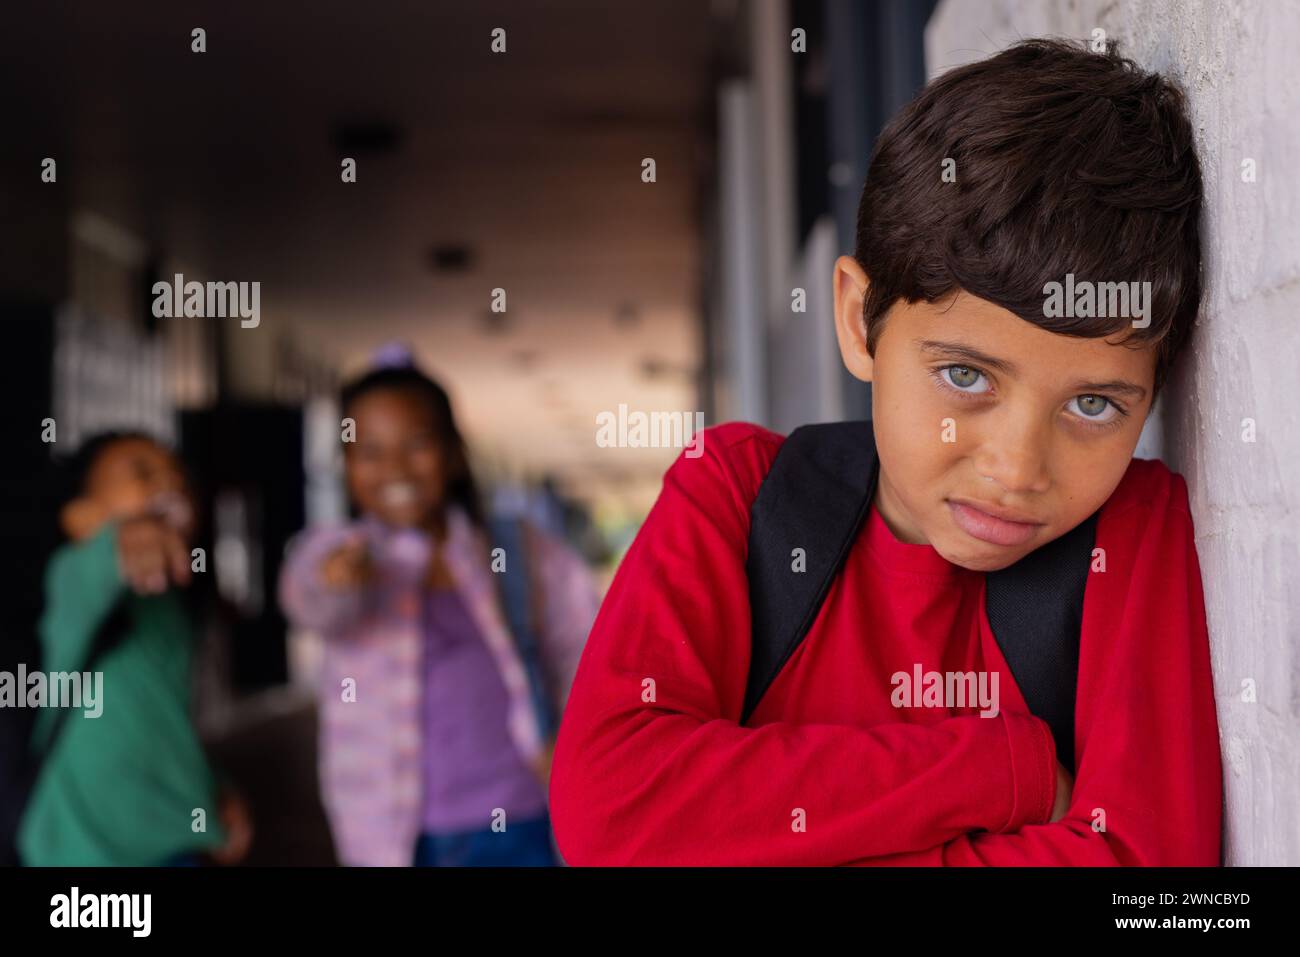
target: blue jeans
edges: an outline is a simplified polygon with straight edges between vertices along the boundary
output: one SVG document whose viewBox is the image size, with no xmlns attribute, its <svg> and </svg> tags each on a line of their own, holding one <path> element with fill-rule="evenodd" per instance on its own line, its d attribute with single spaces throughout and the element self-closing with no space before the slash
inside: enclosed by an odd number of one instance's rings
<svg viewBox="0 0 1300 957">
<path fill-rule="evenodd" d="M 424 832 L 419 836 L 414 853 L 414 866 L 486 866 L 493 867 L 516 866 L 548 867 L 558 865 L 552 846 L 549 816 L 544 815 L 527 821 L 508 823 L 504 831 L 494 832 L 489 828 L 458 832 Z"/>
</svg>

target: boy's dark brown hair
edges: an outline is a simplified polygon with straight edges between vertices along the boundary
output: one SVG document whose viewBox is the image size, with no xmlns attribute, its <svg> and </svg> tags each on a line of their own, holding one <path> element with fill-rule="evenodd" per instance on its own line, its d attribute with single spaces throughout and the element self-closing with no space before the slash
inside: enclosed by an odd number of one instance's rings
<svg viewBox="0 0 1300 957">
<path fill-rule="evenodd" d="M 1182 93 L 1163 77 L 1143 71 L 1108 44 L 1104 55 L 1061 40 L 1035 39 L 1018 43 L 994 57 L 952 70 L 935 79 L 892 119 L 876 142 L 859 206 L 855 257 L 871 281 L 864 305 L 868 347 L 873 356 L 886 312 L 897 300 L 934 302 L 959 289 L 994 303 L 1050 332 L 1096 338 L 1130 330 L 1126 343 L 1158 346 L 1154 389 L 1158 393 L 1198 311 L 1201 294 L 1199 224 L 1202 196 L 1201 174 Z M 1092 282 L 1151 282 L 1150 326 L 1131 329 L 1131 318 L 1044 317 L 1045 284 L 1064 282 L 1067 273 Z M 944 182 L 944 166 L 952 171 L 956 182 Z"/>
</svg>

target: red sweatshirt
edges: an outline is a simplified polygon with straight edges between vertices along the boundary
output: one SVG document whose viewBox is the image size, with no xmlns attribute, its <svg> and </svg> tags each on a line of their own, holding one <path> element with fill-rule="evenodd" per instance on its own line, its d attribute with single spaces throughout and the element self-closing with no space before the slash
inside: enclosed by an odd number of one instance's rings
<svg viewBox="0 0 1300 957">
<path fill-rule="evenodd" d="M 1075 727 L 1075 782 L 1069 815 L 1049 825 L 1055 793 L 1055 747 L 1048 725 L 1030 714 L 999 650 L 984 612 L 984 576 L 947 562 L 930 546 L 897 542 L 874 507 L 812 628 L 744 727 L 738 723 L 747 676 L 751 631 L 745 561 L 751 504 L 783 438 L 757 426 L 735 422 L 707 429 L 699 458 L 679 457 L 666 474 L 661 494 L 618 571 L 586 645 L 559 732 L 549 791 L 558 847 L 570 865 L 1217 865 L 1220 859 L 1221 767 L 1201 581 L 1184 481 L 1157 461 L 1135 459 L 1099 517 L 1096 546 L 1105 549 L 1105 571 L 1092 571 L 1085 595 Z M 900 697 L 899 673 L 912 674 L 981 671 L 998 680 L 998 713 L 985 718 L 977 701 L 960 707 Z"/>
</svg>

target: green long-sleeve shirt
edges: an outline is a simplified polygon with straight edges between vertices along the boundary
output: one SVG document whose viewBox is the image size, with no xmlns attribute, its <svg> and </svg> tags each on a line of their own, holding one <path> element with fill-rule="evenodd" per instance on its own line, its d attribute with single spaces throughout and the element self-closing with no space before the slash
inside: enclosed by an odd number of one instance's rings
<svg viewBox="0 0 1300 957">
<path fill-rule="evenodd" d="M 226 838 L 217 816 L 215 783 L 189 714 L 193 631 L 175 591 L 143 597 L 128 591 L 117 569 L 115 524 L 109 524 L 90 540 L 58 549 L 46 571 L 46 609 L 39 625 L 45 672 L 83 671 L 96 633 L 120 599 L 126 603 L 126 634 L 91 667 L 101 673 L 102 714 L 93 718 L 76 708 L 66 716 L 45 758 L 20 829 L 19 849 L 25 864 L 39 866 L 158 865 L 182 853 L 218 847 Z M 37 720 L 34 744 L 42 751 L 56 722 L 56 709 L 46 708 Z"/>
</svg>

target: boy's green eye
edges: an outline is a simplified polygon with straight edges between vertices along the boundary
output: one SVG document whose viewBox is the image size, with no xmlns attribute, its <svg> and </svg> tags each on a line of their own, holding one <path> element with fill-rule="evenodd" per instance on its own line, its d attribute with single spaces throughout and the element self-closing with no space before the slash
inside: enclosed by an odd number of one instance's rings
<svg viewBox="0 0 1300 957">
<path fill-rule="evenodd" d="M 962 391 L 975 392 L 988 391 L 985 389 L 973 389 L 972 387 L 977 385 L 983 377 L 983 373 L 971 367 L 956 365 L 944 367 L 941 371 L 948 384 Z"/>
<path fill-rule="evenodd" d="M 967 367 L 952 367 L 952 377 L 954 384 L 964 387 L 974 385 L 978 378 L 978 374 Z"/>
<path fill-rule="evenodd" d="M 1109 405 L 1109 400 L 1101 396 L 1093 395 L 1078 396 L 1076 401 L 1081 412 L 1085 415 L 1090 417 L 1101 415 Z"/>
<path fill-rule="evenodd" d="M 1098 426 L 1107 425 L 1118 425 L 1121 419 L 1127 415 L 1126 411 L 1110 399 L 1099 395 L 1087 394 L 1078 396 L 1070 401 L 1069 406 L 1074 406 L 1080 417 L 1089 421 L 1090 425 Z"/>
</svg>

